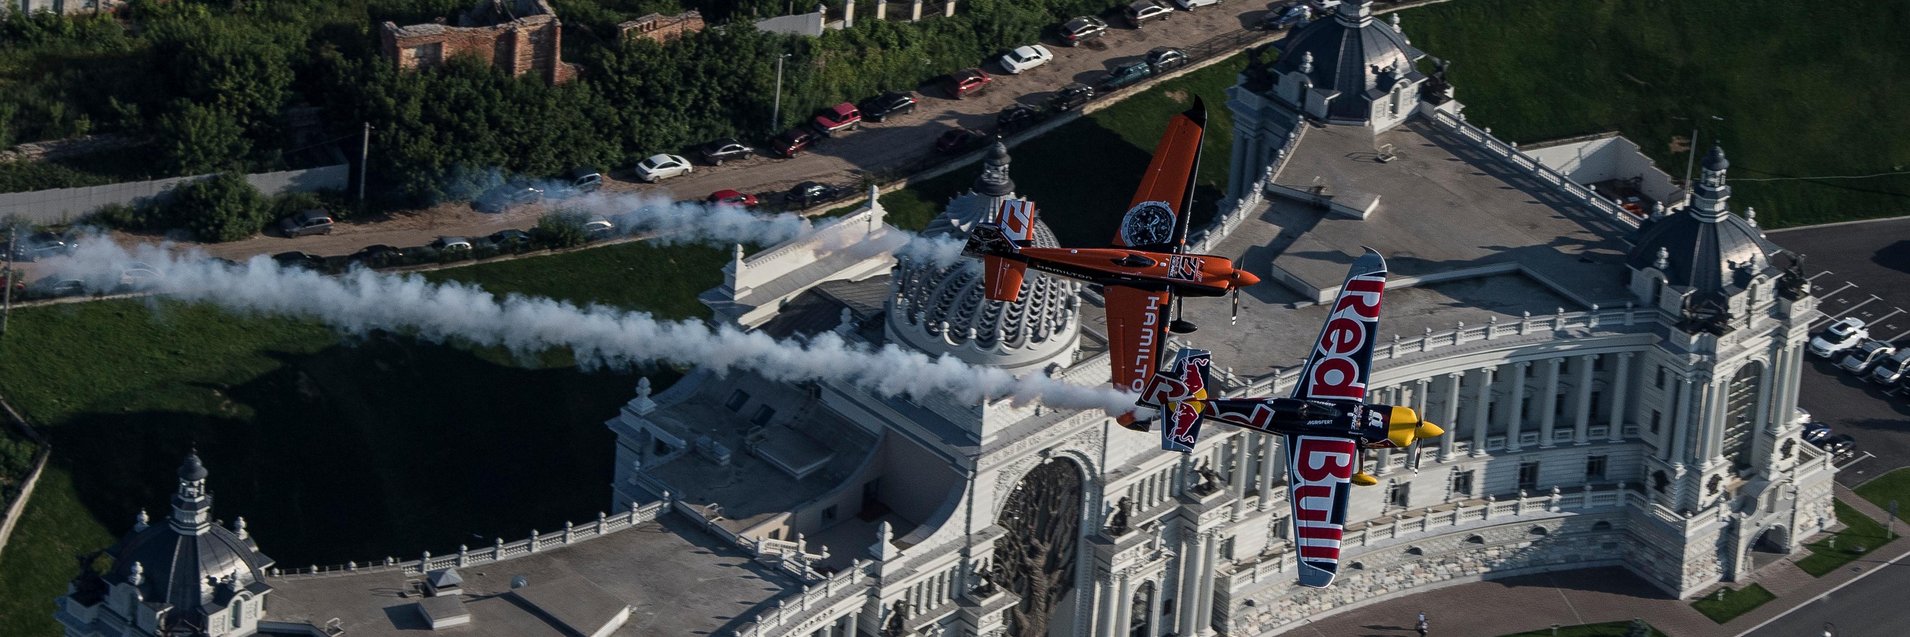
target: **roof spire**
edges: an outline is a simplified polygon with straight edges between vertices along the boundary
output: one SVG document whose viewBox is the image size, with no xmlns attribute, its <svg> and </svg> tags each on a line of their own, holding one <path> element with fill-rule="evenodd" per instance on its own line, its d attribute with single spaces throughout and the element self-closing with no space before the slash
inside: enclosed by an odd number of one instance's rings
<svg viewBox="0 0 1910 637">
<path fill-rule="evenodd" d="M 1009 175 L 1009 168 L 1011 159 L 1007 148 L 1003 142 L 997 139 L 983 163 L 983 169 L 970 189 L 977 194 L 993 197 L 1004 197 L 1014 193 L 1014 184 Z"/>
<path fill-rule="evenodd" d="M 173 509 L 170 525 L 176 531 L 182 534 L 199 535 L 210 529 L 211 498 L 205 487 L 205 480 L 208 473 L 193 449 L 186 457 L 178 471 L 178 487 L 172 501 Z"/>
</svg>

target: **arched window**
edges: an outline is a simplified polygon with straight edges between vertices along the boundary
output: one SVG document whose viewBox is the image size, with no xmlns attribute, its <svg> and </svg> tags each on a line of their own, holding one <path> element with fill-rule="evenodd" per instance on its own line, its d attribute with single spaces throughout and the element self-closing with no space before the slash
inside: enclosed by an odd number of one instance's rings
<svg viewBox="0 0 1910 637">
<path fill-rule="evenodd" d="M 1528 535 L 1539 536 L 1544 536 L 1549 534 L 1548 530 L 1539 526 L 1533 526 L 1528 531 Z"/>
<path fill-rule="evenodd" d="M 1484 538 L 1479 535 L 1473 535 L 1468 537 L 1465 541 L 1472 544 L 1484 544 L 1485 542 Z"/>
<path fill-rule="evenodd" d="M 1736 472 L 1750 467 L 1756 404 L 1764 364 L 1754 361 L 1742 367 L 1733 377 L 1727 389 L 1727 398 L 1724 428 L 1720 453 L 1733 467 Z"/>
</svg>

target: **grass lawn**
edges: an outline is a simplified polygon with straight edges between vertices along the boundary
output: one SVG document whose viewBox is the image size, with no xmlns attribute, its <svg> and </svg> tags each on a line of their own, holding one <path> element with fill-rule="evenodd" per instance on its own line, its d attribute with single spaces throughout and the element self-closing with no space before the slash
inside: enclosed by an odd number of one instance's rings
<svg viewBox="0 0 1910 637">
<path fill-rule="evenodd" d="M 586 520 L 607 506 L 613 437 L 602 425 L 632 393 L 638 371 L 579 370 L 560 352 L 527 362 L 499 351 L 432 344 L 387 334 L 348 336 L 309 321 L 231 315 L 204 306 L 113 300 L 16 310 L 0 350 L 0 390 L 53 440 L 56 455 L 0 561 L 0 637 L 56 634 L 51 603 L 77 571 L 74 556 L 106 547 L 130 527 L 135 510 L 165 516 L 175 468 L 194 444 L 207 463 L 219 519 L 243 515 L 267 554 L 287 566 L 414 556 L 425 549 L 437 553 L 560 527 L 564 520 Z M 434 279 L 475 282 L 496 289 L 646 310 L 674 319 L 699 314 L 693 295 L 720 282 L 721 251 L 703 248 L 659 249 L 634 244 L 432 273 Z M 666 387 L 675 374 L 651 372 Z"/>
<path fill-rule="evenodd" d="M 1563 637 L 1627 637 L 1632 622 L 1610 622 L 1606 623 L 1566 626 L 1560 627 L 1555 634 L 1551 628 L 1508 635 L 1502 637 Z M 1646 637 L 1665 637 L 1665 634 L 1647 626 Z"/>
<path fill-rule="evenodd" d="M 1837 569 L 1892 539 L 1896 535 L 1886 536 L 1886 530 L 1882 525 L 1841 502 L 1836 502 L 1834 506 L 1838 521 L 1846 527 L 1826 539 L 1807 544 L 1812 554 L 1795 562 L 1798 567 L 1816 577 L 1820 577 Z"/>
<path fill-rule="evenodd" d="M 1170 117 L 1189 108 L 1193 96 L 1206 100 L 1208 123 L 1197 187 L 1193 228 L 1200 228 L 1212 217 L 1224 192 L 1232 139 L 1231 111 L 1227 111 L 1225 89 L 1233 84 L 1246 63 L 1245 55 L 1236 56 L 1167 82 L 1011 148 L 1011 172 L 1018 194 L 1038 202 L 1043 217 L 1064 245 L 1099 246 L 1108 243 L 1133 194 L 1133 189 Z M 941 211 L 948 199 L 967 190 L 981 169 L 978 163 L 882 196 L 892 224 L 909 229 L 919 229 Z"/>
<path fill-rule="evenodd" d="M 1773 594 L 1758 584 L 1752 584 L 1746 587 L 1734 590 L 1726 589 L 1721 599 L 1715 592 L 1695 601 L 1690 605 L 1716 623 L 1723 624 L 1775 598 Z"/>
<path fill-rule="evenodd" d="M 1777 227 L 1910 213 L 1910 174 L 1865 179 L 1754 181 L 1760 179 L 1869 174 L 1910 170 L 1910 83 L 1891 80 L 1910 70 L 1910 3 L 1864 3 L 1861 17 L 1847 20 L 1812 19 L 1790 0 L 1467 0 L 1404 11 L 1403 25 L 1414 45 L 1435 56 L 1453 60 L 1450 76 L 1472 122 L 1491 127 L 1501 138 L 1524 143 L 1616 129 L 1637 143 L 1674 177 L 1682 176 L 1688 154 L 1673 147 L 1701 122 L 1700 151 L 1721 140 L 1731 160 L 1731 181 L 1738 207 L 1757 206 L 1760 226 Z"/>
<path fill-rule="evenodd" d="M 1866 499 L 1887 510 L 1890 502 L 1894 500 L 1899 502 L 1898 518 L 1910 521 L 1910 470 L 1899 469 L 1881 475 L 1866 482 L 1856 488 L 1855 492 Z"/>
</svg>

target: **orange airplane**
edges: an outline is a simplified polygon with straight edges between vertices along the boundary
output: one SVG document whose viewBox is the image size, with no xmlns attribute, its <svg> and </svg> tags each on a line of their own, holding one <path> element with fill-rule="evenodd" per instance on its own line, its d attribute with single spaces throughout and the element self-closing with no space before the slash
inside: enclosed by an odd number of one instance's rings
<svg viewBox="0 0 1910 637">
<path fill-rule="evenodd" d="M 1166 332 L 1189 333 L 1195 326 L 1168 315 L 1170 308 L 1178 308 L 1179 296 L 1214 297 L 1232 293 L 1237 314 L 1239 288 L 1257 283 L 1261 279 L 1220 256 L 1185 254 L 1185 245 L 1206 117 L 1204 104 L 1198 98 L 1189 110 L 1173 117 L 1158 145 L 1110 248 L 1044 248 L 1032 246 L 1036 213 L 1032 201 L 1006 200 L 992 222 L 976 224 L 964 248 L 964 254 L 983 258 L 985 296 L 992 300 L 1012 302 L 1019 298 L 1027 267 L 1103 285 L 1115 387 L 1138 393 L 1156 371 Z M 1149 424 L 1124 417 L 1121 424 L 1144 432 Z"/>
</svg>

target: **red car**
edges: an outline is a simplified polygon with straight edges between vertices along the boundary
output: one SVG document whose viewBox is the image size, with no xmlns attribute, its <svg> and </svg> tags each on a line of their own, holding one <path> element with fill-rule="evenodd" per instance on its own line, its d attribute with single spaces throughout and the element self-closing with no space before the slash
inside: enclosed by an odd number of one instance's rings
<svg viewBox="0 0 1910 637">
<path fill-rule="evenodd" d="M 733 189 L 725 189 L 713 193 L 706 198 L 707 203 L 726 205 L 733 205 L 747 207 L 755 207 L 758 203 L 758 199 L 755 195 L 743 193 Z"/>
<path fill-rule="evenodd" d="M 826 135 L 830 135 L 843 130 L 853 130 L 859 127 L 862 117 L 856 105 L 848 102 L 844 102 L 822 111 L 814 120 L 817 130 Z"/>
<path fill-rule="evenodd" d="M 800 126 L 788 130 L 772 139 L 770 145 L 771 150 L 782 157 L 791 158 L 814 144 L 819 136 L 814 130 L 804 126 Z"/>
<path fill-rule="evenodd" d="M 992 77 L 977 67 L 955 72 L 945 77 L 943 83 L 950 96 L 956 99 L 960 99 L 967 95 L 982 92 L 992 81 Z"/>
</svg>

